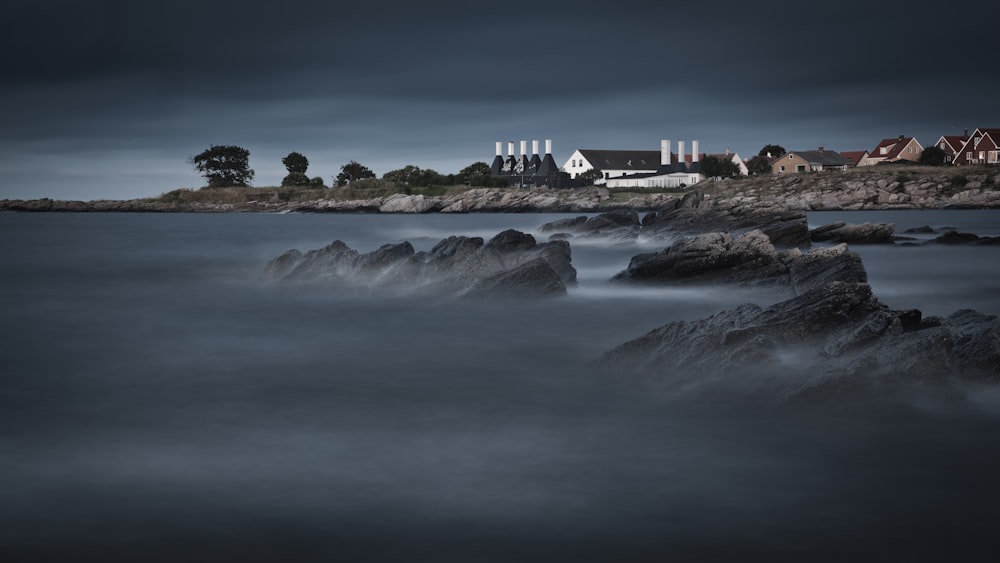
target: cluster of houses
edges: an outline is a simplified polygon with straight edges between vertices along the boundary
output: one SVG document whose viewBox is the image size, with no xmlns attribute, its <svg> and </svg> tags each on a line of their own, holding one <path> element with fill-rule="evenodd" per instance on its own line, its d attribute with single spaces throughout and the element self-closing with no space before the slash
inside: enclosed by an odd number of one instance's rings
<svg viewBox="0 0 1000 563">
<path fill-rule="evenodd" d="M 736 153 L 709 154 L 699 153 L 699 140 L 691 140 L 690 153 L 686 152 L 686 141 L 677 141 L 675 153 L 670 140 L 661 141 L 660 150 L 604 150 L 576 149 L 562 166 L 557 168 L 551 154 L 551 140 L 546 140 L 546 151 L 544 157 L 538 154 L 538 141 L 533 141 L 534 154 L 529 157 L 526 152 L 527 141 L 521 141 L 521 156 L 514 156 L 514 142 L 509 142 L 506 160 L 501 153 L 502 143 L 496 142 L 496 156 L 490 171 L 496 176 L 506 176 L 511 184 L 524 186 L 533 185 L 568 186 L 582 184 L 584 179 L 613 188 L 677 188 L 695 184 L 705 178 L 701 170 L 701 162 L 710 157 L 732 163 L 741 174 L 748 175 L 750 171 L 746 162 Z M 820 147 L 815 150 L 793 150 L 780 155 L 766 155 L 766 161 L 774 174 L 785 174 L 837 170 L 882 164 L 918 162 L 925 149 L 914 137 L 901 136 L 881 140 L 872 150 L 838 152 Z M 1000 128 L 978 128 L 970 135 L 967 130 L 961 135 L 943 135 L 933 144 L 944 153 L 945 163 L 957 166 L 989 164 L 1000 164 Z"/>
</svg>

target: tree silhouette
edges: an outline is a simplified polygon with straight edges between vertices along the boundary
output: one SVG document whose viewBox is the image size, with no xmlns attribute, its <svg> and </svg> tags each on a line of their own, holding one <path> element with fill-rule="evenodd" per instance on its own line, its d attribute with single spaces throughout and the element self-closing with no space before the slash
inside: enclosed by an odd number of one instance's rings
<svg viewBox="0 0 1000 563">
<path fill-rule="evenodd" d="M 209 187 L 247 187 L 254 176 L 254 170 L 249 168 L 249 151 L 242 147 L 231 145 L 212 145 L 210 148 L 191 158 L 190 162 L 198 172 L 207 179 Z"/>
</svg>

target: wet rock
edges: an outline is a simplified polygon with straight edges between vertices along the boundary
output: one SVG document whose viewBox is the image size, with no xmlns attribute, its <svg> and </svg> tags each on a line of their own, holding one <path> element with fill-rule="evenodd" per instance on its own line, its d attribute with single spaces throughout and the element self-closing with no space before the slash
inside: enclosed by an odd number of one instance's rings
<svg viewBox="0 0 1000 563">
<path fill-rule="evenodd" d="M 563 219 L 544 224 L 540 228 L 541 233 L 552 232 L 568 233 L 576 236 L 599 237 L 614 239 L 634 239 L 640 232 L 641 224 L 638 213 L 631 209 L 622 209 L 603 213 L 589 218 L 585 216 Z"/>
<path fill-rule="evenodd" d="M 934 239 L 932 242 L 939 244 L 959 245 L 964 244 L 987 245 L 995 245 L 1000 244 L 1000 237 L 983 237 L 970 233 L 964 233 L 953 230 L 949 230 Z"/>
<path fill-rule="evenodd" d="M 484 243 L 483 238 L 454 236 L 442 240 L 429 251 L 416 252 L 409 242 L 384 245 L 372 252 L 361 254 L 337 240 L 324 248 L 303 253 L 293 249 L 272 260 L 265 266 L 263 277 L 268 281 L 317 284 L 355 291 L 418 294 L 470 295 L 479 298 L 491 296 L 540 297 L 566 293 L 566 287 L 576 283 L 576 269 L 572 266 L 569 242 L 555 241 L 538 244 L 530 234 L 508 229 Z"/>
<path fill-rule="evenodd" d="M 793 298 L 764 308 L 750 303 L 697 321 L 669 323 L 604 354 L 596 363 L 612 371 L 641 374 L 657 378 L 680 389 L 711 388 L 719 382 L 730 388 L 739 386 L 777 398 L 824 397 L 859 388 L 882 388 L 900 383 L 917 382 L 951 383 L 957 381 L 995 382 L 1000 378 L 1000 320 L 995 316 L 963 310 L 946 318 L 923 319 L 918 310 L 894 311 L 878 301 L 867 284 L 836 281 L 813 288 Z"/>
<path fill-rule="evenodd" d="M 876 223 L 850 224 L 842 222 L 837 222 L 822 226 L 810 231 L 810 239 L 814 242 L 828 242 L 862 244 L 883 244 L 892 243 L 895 225 L 890 223 Z"/>
<path fill-rule="evenodd" d="M 725 233 L 712 233 L 683 238 L 660 252 L 640 254 L 632 258 L 628 267 L 613 278 L 615 282 L 654 284 L 728 284 L 744 286 L 773 286 L 786 288 L 797 294 L 831 281 L 865 282 L 867 278 L 859 257 L 844 245 L 803 252 L 799 248 L 778 252 L 765 234 L 760 231 L 752 231 L 738 237 Z"/>
</svg>

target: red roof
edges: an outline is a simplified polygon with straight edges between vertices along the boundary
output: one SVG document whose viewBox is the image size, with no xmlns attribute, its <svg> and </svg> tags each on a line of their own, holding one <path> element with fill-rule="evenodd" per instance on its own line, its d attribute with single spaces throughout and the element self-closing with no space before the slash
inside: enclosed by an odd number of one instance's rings
<svg viewBox="0 0 1000 563">
<path fill-rule="evenodd" d="M 897 157 L 909 143 L 914 138 L 900 136 L 900 137 L 888 139 L 883 139 L 869 155 L 873 158 L 885 159 L 889 160 Z M 884 146 L 887 150 L 885 154 L 880 153 Z"/>
<path fill-rule="evenodd" d="M 848 164 L 852 166 L 858 166 L 861 160 L 869 154 L 868 151 L 842 151 L 839 153 L 848 160 Z"/>
<path fill-rule="evenodd" d="M 949 146 L 953 152 L 959 151 L 967 140 L 969 139 L 969 135 L 947 135 L 941 137 Z"/>
</svg>

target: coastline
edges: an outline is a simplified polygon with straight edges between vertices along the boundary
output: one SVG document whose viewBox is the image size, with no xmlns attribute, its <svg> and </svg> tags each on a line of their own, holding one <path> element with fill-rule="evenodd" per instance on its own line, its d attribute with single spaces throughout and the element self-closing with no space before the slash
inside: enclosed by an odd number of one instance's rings
<svg viewBox="0 0 1000 563">
<path fill-rule="evenodd" d="M 965 173 L 952 169 L 893 168 L 829 173 L 800 174 L 703 181 L 684 190 L 649 193 L 614 191 L 601 187 L 566 189 L 471 188 L 464 191 L 438 196 L 399 193 L 365 199 L 342 199 L 328 198 L 300 201 L 261 198 L 238 202 L 192 201 L 165 201 L 161 198 L 89 201 L 41 199 L 27 200 L 0 200 L 0 211 L 34 212 L 231 213 L 398 213 L 409 214 L 432 213 L 595 213 L 626 209 L 638 211 L 657 211 L 673 206 L 678 198 L 695 191 L 702 193 L 709 206 L 722 206 L 747 212 L 786 210 L 805 211 L 905 210 L 910 209 L 1000 209 L 1000 172 L 995 169 L 973 169 Z M 258 188 L 262 197 L 268 188 Z"/>
</svg>

